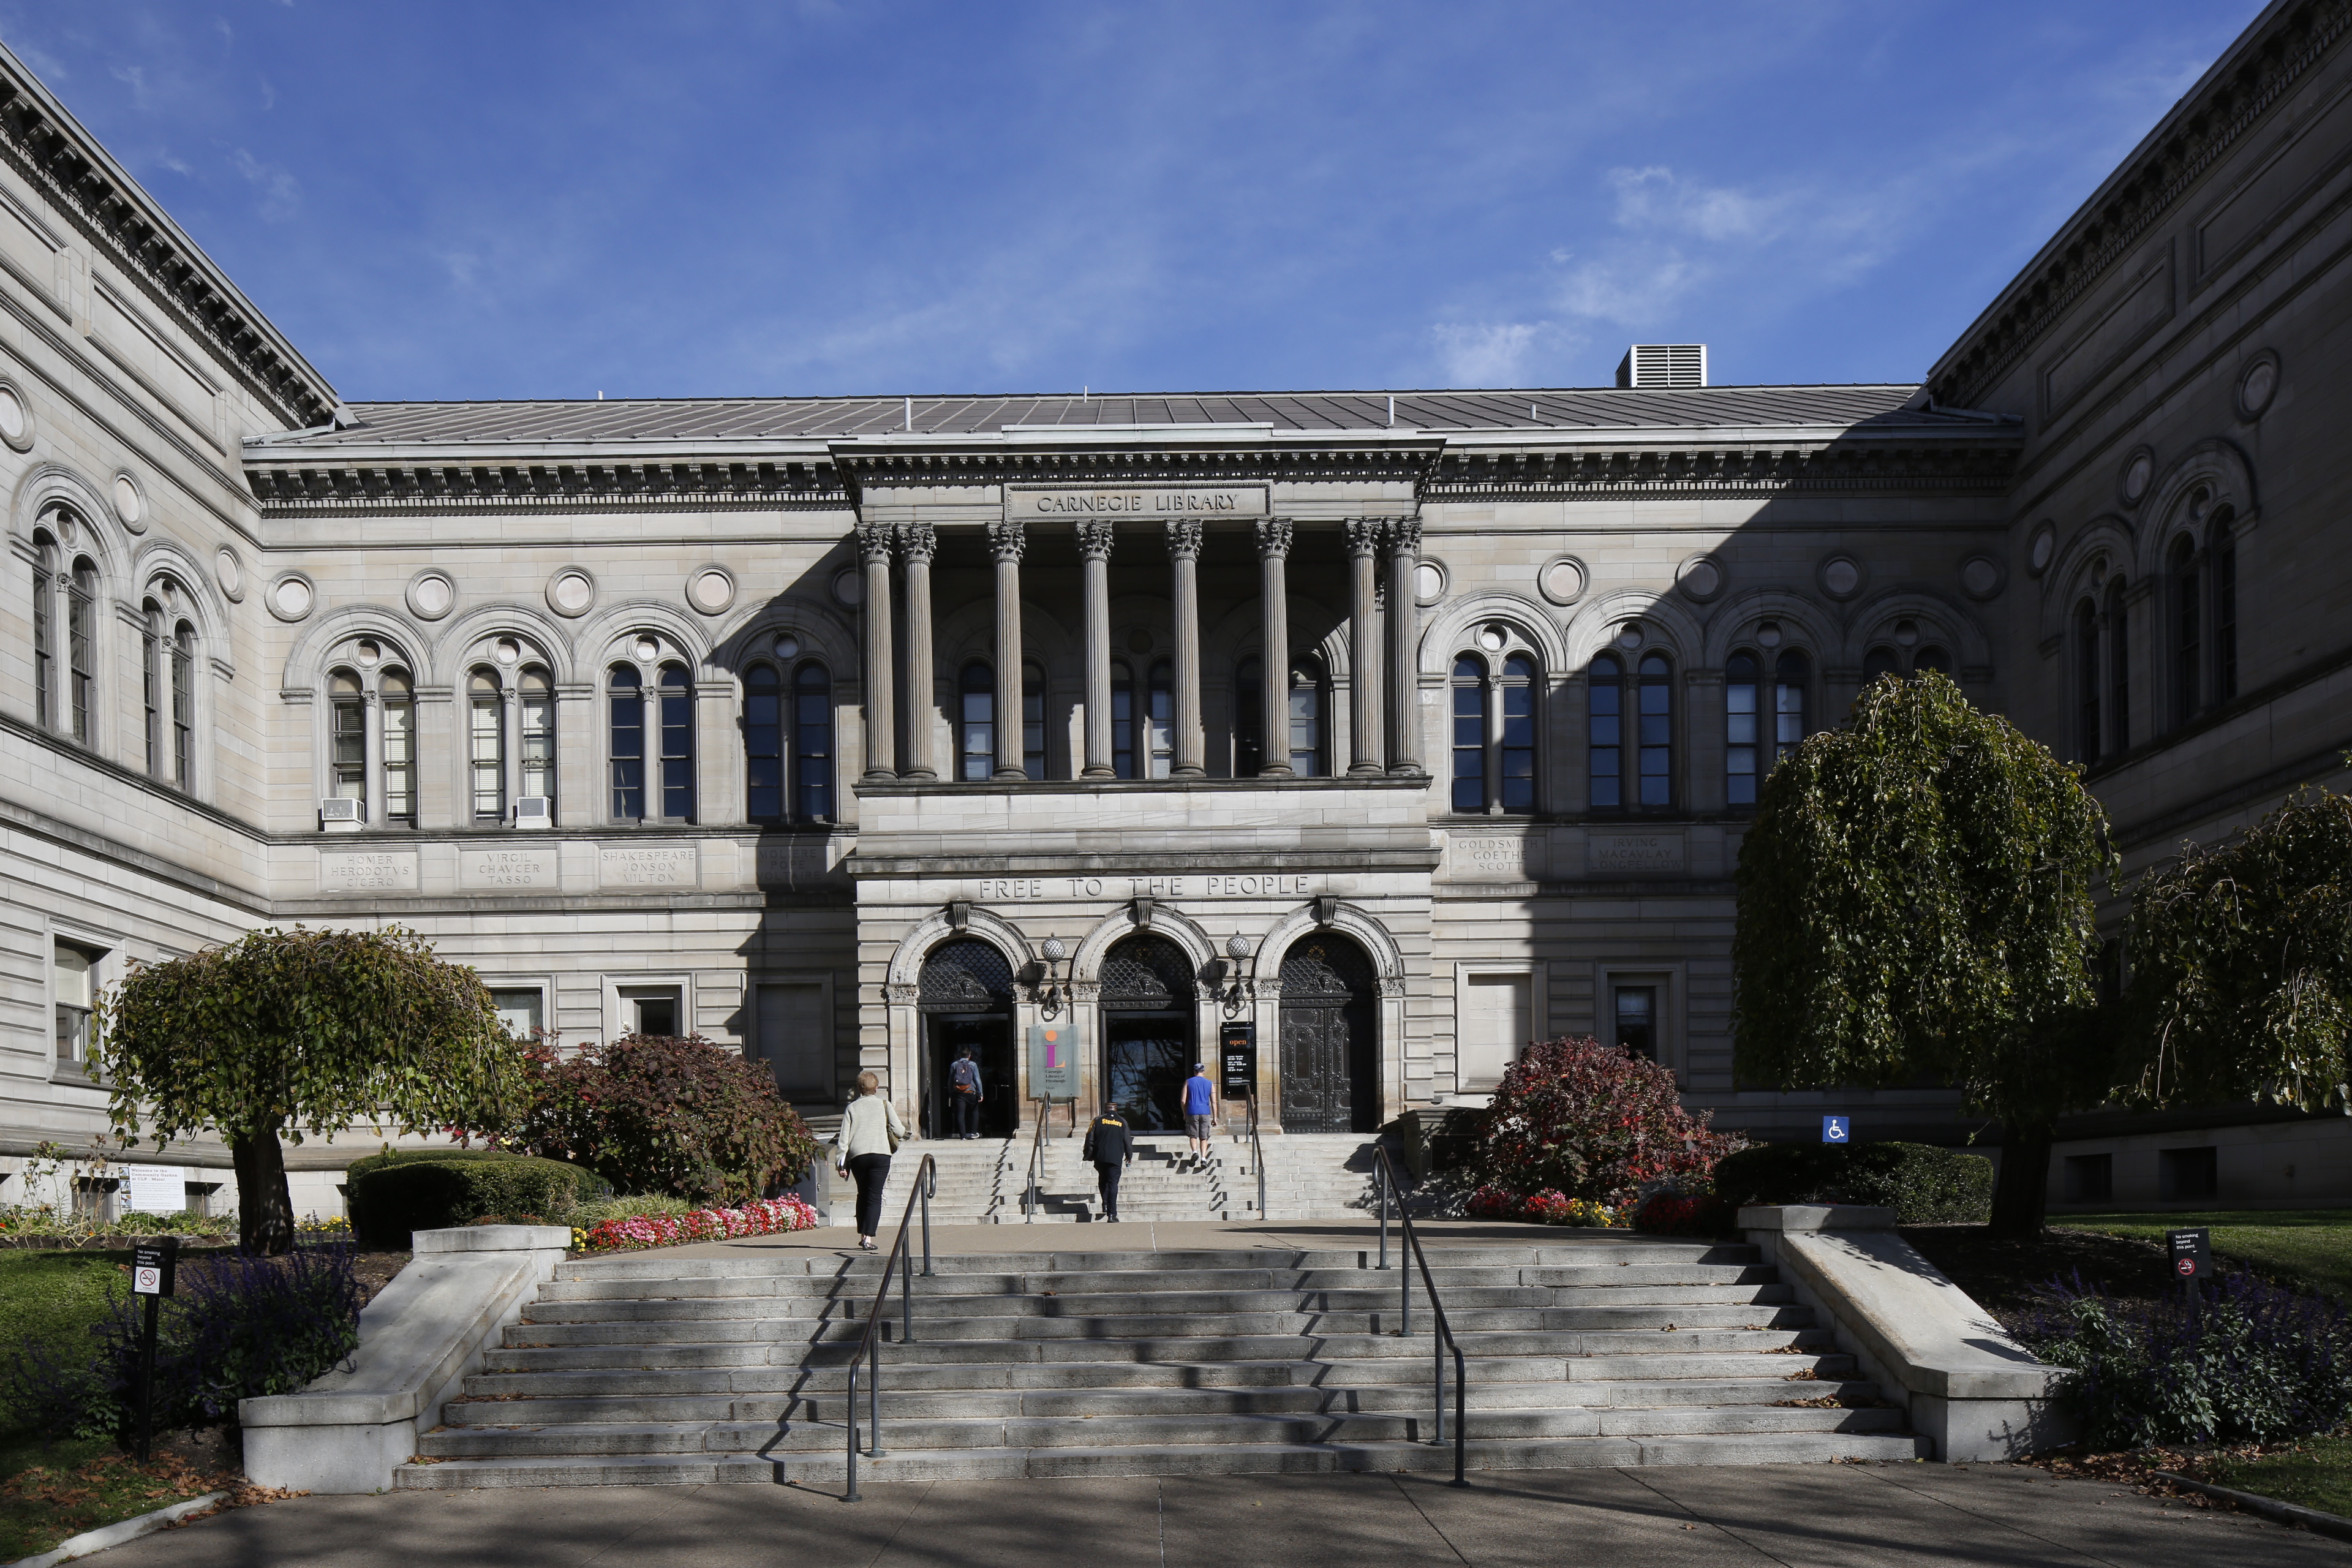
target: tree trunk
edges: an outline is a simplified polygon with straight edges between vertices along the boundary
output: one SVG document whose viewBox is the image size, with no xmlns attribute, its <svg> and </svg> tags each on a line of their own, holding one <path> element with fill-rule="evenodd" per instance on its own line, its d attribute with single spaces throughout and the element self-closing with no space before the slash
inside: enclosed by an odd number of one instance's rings
<svg viewBox="0 0 2352 1568">
<path fill-rule="evenodd" d="M 2053 1130 L 2050 1123 L 2024 1126 L 2012 1122 L 2005 1125 L 1998 1175 L 1991 1208 L 1990 1228 L 1995 1235 L 2031 1237 L 2043 1227 Z"/>
<path fill-rule="evenodd" d="M 276 1121 L 230 1136 L 229 1142 L 237 1183 L 241 1250 L 251 1256 L 280 1256 L 291 1251 L 294 1233 L 290 1196 Z"/>
</svg>

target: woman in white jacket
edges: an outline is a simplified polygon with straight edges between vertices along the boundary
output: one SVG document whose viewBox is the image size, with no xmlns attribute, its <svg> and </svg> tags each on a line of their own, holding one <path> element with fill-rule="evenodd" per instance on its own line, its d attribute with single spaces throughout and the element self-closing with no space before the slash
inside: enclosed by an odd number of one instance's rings
<svg viewBox="0 0 2352 1568">
<path fill-rule="evenodd" d="M 879 1079 L 873 1071 L 864 1071 L 856 1079 L 856 1094 L 846 1108 L 835 1138 L 837 1170 L 856 1179 L 856 1222 L 860 1249 L 876 1250 L 882 1199 L 893 1150 L 908 1134 L 895 1110 L 879 1093 Z"/>
</svg>

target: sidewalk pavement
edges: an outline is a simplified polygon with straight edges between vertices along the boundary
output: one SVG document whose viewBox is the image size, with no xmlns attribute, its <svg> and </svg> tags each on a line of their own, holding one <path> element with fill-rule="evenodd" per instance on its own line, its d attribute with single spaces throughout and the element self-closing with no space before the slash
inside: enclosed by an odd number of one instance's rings
<svg viewBox="0 0 2352 1568">
<path fill-rule="evenodd" d="M 1481 1472 L 1461 1491 L 1433 1477 L 1386 1474 L 1105 1479 L 873 1485 L 855 1506 L 828 1490 L 769 1485 L 416 1492 L 292 1499 L 163 1531 L 104 1554 L 103 1568 L 406 1568 L 419 1562 L 528 1568 L 722 1568 L 790 1561 L 841 1568 L 982 1568 L 1048 1563 L 1059 1568 L 1222 1568 L 1225 1564 L 1326 1564 L 1328 1568 L 1692 1564 L 1849 1568 L 2186 1563 L 2196 1568 L 2291 1568 L 2352 1562 L 2352 1547 L 2242 1515 L 2212 1512 L 2015 1466 L 1905 1464 Z"/>
<path fill-rule="evenodd" d="M 1378 1249 L 1380 1227 L 1378 1217 L 1308 1221 L 1136 1221 L 1123 1224 L 933 1225 L 930 1238 L 934 1256 L 1266 1249 L 1289 1250 Z M 1566 1245 L 1654 1243 L 1659 1239 L 1623 1230 L 1599 1230 L 1490 1221 L 1415 1220 L 1415 1232 L 1426 1248 L 1457 1245 L 1551 1247 Z M 709 1258 L 774 1252 L 854 1254 L 856 1230 L 838 1226 L 661 1248 L 657 1254 L 621 1253 L 614 1257 Z M 1391 1264 L 1406 1261 L 1402 1227 L 1392 1219 L 1388 1229 Z M 877 1238 L 885 1252 L 897 1236 L 893 1227 Z M 921 1231 L 918 1223 L 909 1240 L 919 1258 Z"/>
</svg>

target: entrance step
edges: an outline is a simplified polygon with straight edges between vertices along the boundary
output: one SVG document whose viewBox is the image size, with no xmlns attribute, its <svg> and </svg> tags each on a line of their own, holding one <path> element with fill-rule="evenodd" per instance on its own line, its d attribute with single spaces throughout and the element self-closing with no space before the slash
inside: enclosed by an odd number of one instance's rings
<svg viewBox="0 0 2352 1568">
<path fill-rule="evenodd" d="M 941 1257 L 916 1284 L 910 1342 L 896 1291 L 881 1325 L 883 1455 L 859 1467 L 874 1479 L 1449 1468 L 1453 1446 L 1433 1447 L 1432 1313 L 1419 1276 L 1381 1269 L 1370 1249 L 1156 1252 L 1042 1247 L 1014 1255 Z M 776 1480 L 840 1483 L 850 1367 L 880 1279 L 878 1258 L 802 1254 L 667 1258 L 653 1254 L 566 1262 L 470 1375 L 396 1479 L 403 1489 Z M 1468 1361 L 1468 1463 L 1484 1469 L 1914 1458 L 1920 1443 L 1751 1247 L 1585 1233 L 1546 1233 L 1539 1243 L 1437 1247 L 1436 1286 Z M 861 1383 L 860 1420 L 874 1402 Z"/>
</svg>

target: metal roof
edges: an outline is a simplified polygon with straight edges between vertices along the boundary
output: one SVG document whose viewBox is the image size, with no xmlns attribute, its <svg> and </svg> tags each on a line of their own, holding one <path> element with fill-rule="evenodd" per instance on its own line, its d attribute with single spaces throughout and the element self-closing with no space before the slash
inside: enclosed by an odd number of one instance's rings
<svg viewBox="0 0 2352 1568">
<path fill-rule="evenodd" d="M 371 403 L 349 406 L 356 424 L 255 439 L 253 450 L 510 443 L 572 443 L 827 439 L 898 435 L 987 436 L 1006 431 L 1134 427 L 1255 426 L 1276 434 L 1372 430 L 1393 426 L 1433 433 L 1584 431 L 1747 426 L 1914 427 L 1923 432 L 1984 429 L 1983 417 L 1905 407 L 1918 389 L 1911 384 L 1682 388 L 992 395 L 803 398 Z"/>
</svg>

